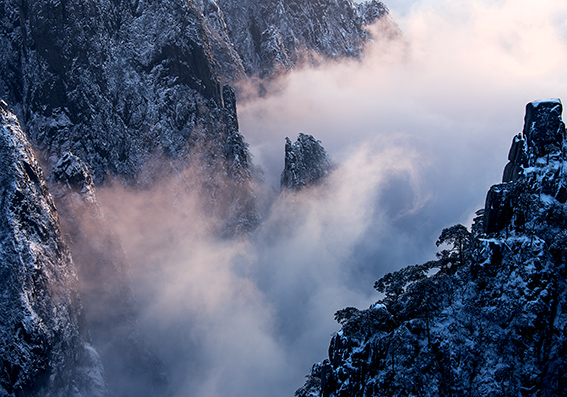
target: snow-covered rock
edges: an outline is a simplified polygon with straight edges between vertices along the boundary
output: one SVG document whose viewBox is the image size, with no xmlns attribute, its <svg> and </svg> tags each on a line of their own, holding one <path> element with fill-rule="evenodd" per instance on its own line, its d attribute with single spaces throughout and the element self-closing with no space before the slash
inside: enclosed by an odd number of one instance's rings
<svg viewBox="0 0 567 397">
<path fill-rule="evenodd" d="M 306 134 L 300 133 L 296 141 L 292 144 L 291 140 L 286 137 L 285 142 L 285 146 L 284 169 L 281 176 L 281 185 L 282 189 L 299 190 L 307 186 L 313 185 L 321 181 L 331 170 L 331 164 L 328 156 L 320 141 L 316 140 L 313 136 Z"/>
<path fill-rule="evenodd" d="M 320 57 L 331 59 L 341 57 L 357 57 L 361 55 L 365 44 L 370 38 L 370 34 L 365 28 L 380 19 L 388 20 L 388 9 L 384 4 L 375 0 L 356 5 L 352 0 L 317 0 L 311 1 L 289 0 L 216 0 L 224 14 L 228 34 L 243 64 L 247 74 L 263 77 L 269 77 L 290 69 L 304 61 Z M 393 21 L 388 21 L 393 26 Z"/>
<path fill-rule="evenodd" d="M 564 156 L 566 148 L 564 124 L 561 120 L 561 102 L 553 100 L 528 103 L 524 131 L 514 139 L 509 159 L 517 165 L 515 176 L 505 183 L 492 187 L 487 196 L 486 208 L 478 213 L 472 233 L 459 225 L 443 230 L 439 243 L 450 243 L 452 249 L 440 252 L 436 260 L 402 269 L 381 278 L 374 286 L 386 296 L 367 310 L 345 309 L 336 313 L 343 327 L 331 340 L 328 359 L 314 366 L 304 386 L 296 392 L 297 396 L 476 396 L 561 396 L 567 386 L 567 314 L 564 309 L 567 303 L 566 279 L 567 249 L 567 211 L 565 191 L 567 180 Z"/>
<path fill-rule="evenodd" d="M 24 7 L 17 1 L 2 2 L 0 16 L 8 34 L 0 36 L 0 95 L 19 112 L 33 141 L 45 154 L 50 167 L 67 151 L 79 156 L 92 170 L 95 183 L 101 183 L 109 173 L 135 181 L 149 160 L 164 156 L 173 160 L 189 155 L 197 140 L 204 136 L 222 143 L 228 138 L 224 121 L 227 111 L 222 105 L 221 85 L 211 50 L 207 21 L 195 3 L 180 0 L 120 2 L 106 0 L 61 2 L 39 1 L 29 3 Z"/>
<path fill-rule="evenodd" d="M 155 158 L 184 159 L 191 156 L 192 150 L 202 139 L 217 143 L 220 156 L 230 134 L 224 121 L 230 110 L 222 105 L 222 85 L 242 78 L 245 72 L 251 75 L 268 75 L 293 67 L 309 54 L 330 58 L 359 56 L 370 35 L 364 27 L 389 15 L 386 6 L 375 0 L 358 6 L 350 0 L 320 0 L 307 2 L 294 0 L 203 0 L 186 2 L 181 0 L 120 2 L 101 0 L 55 2 L 43 0 L 22 4 L 15 0 L 7 0 L 0 4 L 0 18 L 5 34 L 0 35 L 0 97 L 15 108 L 35 145 L 43 151 L 50 167 L 67 151 L 79 156 L 92 170 L 95 183 L 102 183 L 108 174 L 119 175 L 137 183 L 150 173 L 141 171 Z"/>
<path fill-rule="evenodd" d="M 212 203 L 216 213 L 231 225 L 247 223 L 250 230 L 256 222 L 251 187 L 252 165 L 247 145 L 239 132 L 234 98 L 230 99 L 231 88 L 221 83 L 231 78 L 219 74 L 221 63 L 225 69 L 237 59 L 224 30 L 223 14 L 214 1 L 190 2 L 180 0 L 121 2 L 102 0 L 55 2 L 43 0 L 20 5 L 18 1 L 8 0 L 0 4 L 0 22 L 7 33 L 0 36 L 0 96 L 16 109 L 33 144 L 39 149 L 47 166 L 52 169 L 65 153 L 72 153 L 83 161 L 91 171 L 95 185 L 103 184 L 110 174 L 131 185 L 146 186 L 154 184 L 168 174 L 175 174 L 191 168 L 198 168 L 201 181 L 191 181 L 190 189 L 202 189 L 202 197 L 226 196 L 227 201 Z M 235 188 L 249 190 L 231 196 L 228 191 Z M 224 50 L 214 43 L 222 43 Z M 237 213 L 244 208 L 248 213 Z"/>
<path fill-rule="evenodd" d="M 43 174 L 29 143 L 14 114 L 8 112 L 6 103 L 2 101 L 0 108 L 0 212 L 0 280 L 2 293 L 0 299 L 0 396 L 107 396 L 102 365 L 97 352 L 90 346 L 82 306 L 78 292 L 78 283 L 74 264 L 59 227 L 59 218 Z"/>
</svg>

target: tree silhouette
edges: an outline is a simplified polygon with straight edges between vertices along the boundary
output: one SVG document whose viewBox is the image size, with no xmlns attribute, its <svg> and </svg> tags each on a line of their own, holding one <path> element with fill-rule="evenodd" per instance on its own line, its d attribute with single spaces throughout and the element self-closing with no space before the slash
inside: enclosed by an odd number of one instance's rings
<svg viewBox="0 0 567 397">
<path fill-rule="evenodd" d="M 456 253 L 460 265 L 463 265 L 472 250 L 473 235 L 469 232 L 467 228 L 461 224 L 458 224 L 444 229 L 443 230 L 436 243 L 437 247 L 443 244 L 448 244 L 451 248 L 448 250 L 443 250 L 440 259 L 450 260 L 450 253 Z"/>
</svg>

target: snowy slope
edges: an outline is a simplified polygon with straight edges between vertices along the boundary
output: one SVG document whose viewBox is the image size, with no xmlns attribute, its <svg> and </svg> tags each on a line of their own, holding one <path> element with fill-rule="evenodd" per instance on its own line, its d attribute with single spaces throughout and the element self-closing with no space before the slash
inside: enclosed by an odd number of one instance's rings
<svg viewBox="0 0 567 397">
<path fill-rule="evenodd" d="M 20 8 L 17 1 L 2 2 L 0 14 L 7 33 L 0 36 L 2 47 L 0 54 L 0 96 L 20 113 L 34 143 L 47 152 L 46 158 L 52 166 L 63 153 L 70 151 L 80 157 L 93 171 L 95 182 L 102 182 L 108 173 L 136 179 L 150 157 L 163 155 L 175 159 L 187 154 L 201 136 L 224 143 L 229 132 L 223 122 L 227 112 L 222 103 L 221 87 L 214 66 L 202 14 L 192 2 L 172 0 L 163 2 L 137 1 L 133 3 L 99 0 L 62 2 L 37 1 Z"/>
</svg>

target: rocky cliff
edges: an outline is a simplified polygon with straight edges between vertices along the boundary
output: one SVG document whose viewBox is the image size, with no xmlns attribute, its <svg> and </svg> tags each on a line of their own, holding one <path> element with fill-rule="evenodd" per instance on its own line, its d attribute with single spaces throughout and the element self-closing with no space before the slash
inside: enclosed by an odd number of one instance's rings
<svg viewBox="0 0 567 397">
<path fill-rule="evenodd" d="M 503 183 L 492 187 L 471 231 L 461 225 L 444 229 L 437 243 L 444 248 L 434 260 L 385 275 L 374 286 L 385 297 L 367 309 L 345 308 L 334 315 L 343 326 L 332 339 L 329 349 L 329 358 L 315 365 L 304 386 L 296 392 L 296 396 L 406 396 L 410 395 L 429 396 L 561 396 L 566 388 L 567 316 L 564 309 L 566 304 L 567 223 L 565 155 L 565 126 L 561 120 L 562 106 L 558 99 L 527 104 L 524 132 L 514 138 Z"/>
<path fill-rule="evenodd" d="M 107 394 L 100 360 L 97 353 L 90 344 L 78 290 L 78 283 L 75 267 L 59 227 L 59 218 L 45 180 L 44 175 L 15 116 L 8 112 L 5 102 L 0 102 L 0 186 L 1 192 L 0 215 L 0 280 L 2 292 L 0 307 L 1 326 L 0 331 L 0 395 L 7 396 L 21 395 L 32 396 L 103 396 Z"/>
<path fill-rule="evenodd" d="M 230 218 L 228 228 L 250 230 L 258 220 L 258 213 L 251 207 L 255 198 L 251 188 L 252 165 L 248 148 L 238 130 L 234 92 L 222 82 L 242 79 L 246 75 L 271 75 L 294 66 L 308 53 L 329 58 L 360 55 L 369 36 L 366 26 L 387 16 L 387 8 L 376 0 L 356 6 L 351 0 L 310 2 L 286 1 L 209 0 L 127 1 L 96 0 L 63 2 L 7 0 L 0 4 L 0 95 L 15 111 L 49 170 L 69 151 L 81 159 L 92 172 L 95 184 L 102 184 L 109 176 L 116 176 L 130 184 L 148 186 L 170 171 L 175 173 L 191 167 L 200 169 L 200 181 L 191 181 L 191 189 L 204 184 L 203 194 L 233 198 L 212 211 L 219 216 Z M 226 194 L 230 190 L 240 190 L 238 195 Z"/>
<path fill-rule="evenodd" d="M 146 165 L 156 157 L 188 163 L 202 162 L 192 149 L 207 141 L 210 150 L 216 150 L 216 162 L 226 160 L 223 152 L 233 141 L 234 130 L 224 120 L 236 118 L 235 107 L 225 105 L 222 83 L 242 78 L 246 74 L 273 74 L 281 67 L 289 68 L 297 63 L 305 51 L 312 51 L 326 57 L 359 56 L 369 35 L 364 27 L 387 15 L 386 6 L 376 1 L 356 6 L 351 0 L 306 2 L 290 1 L 205 0 L 193 1 L 171 0 L 161 2 L 96 0 L 63 2 L 7 0 L 0 4 L 0 97 L 13 107 L 25 126 L 34 144 L 45 153 L 45 161 L 52 167 L 65 152 L 72 152 L 90 166 L 96 184 L 103 182 L 108 175 L 119 175 L 137 183 L 144 183 L 153 176 Z M 240 167 L 249 167 L 244 158 L 239 157 Z"/>
<path fill-rule="evenodd" d="M 374 0 L 358 5 L 350 0 L 318 0 L 312 1 L 290 0 L 218 0 L 217 3 L 224 12 L 226 24 L 226 31 L 239 55 L 247 74 L 263 77 L 272 76 L 292 68 L 303 61 L 319 56 L 329 59 L 344 57 L 357 57 L 361 55 L 365 44 L 371 35 L 366 28 L 380 19 L 387 19 L 388 11 L 384 3 Z"/>
<path fill-rule="evenodd" d="M 231 133 L 224 121 L 232 110 L 224 106 L 221 88 L 211 52 L 205 19 L 197 6 L 192 2 L 174 0 L 162 2 L 142 1 L 128 2 L 98 1 L 42 2 L 5 1 L 0 5 L 3 30 L 0 54 L 0 94 L 20 115 L 34 143 L 43 151 L 50 166 L 54 165 L 60 156 L 69 151 L 81 158 L 91 168 L 96 183 L 102 182 L 109 173 L 135 180 L 150 159 L 163 156 L 167 159 L 182 159 L 202 140 L 218 142 L 219 148 L 224 147 Z"/>
</svg>

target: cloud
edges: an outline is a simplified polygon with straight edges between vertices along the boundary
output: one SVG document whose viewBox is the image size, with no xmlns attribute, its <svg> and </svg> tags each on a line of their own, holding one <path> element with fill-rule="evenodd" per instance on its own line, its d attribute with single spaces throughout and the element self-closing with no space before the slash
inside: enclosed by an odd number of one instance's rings
<svg viewBox="0 0 567 397">
<path fill-rule="evenodd" d="M 500 182 L 512 137 L 522 129 L 525 104 L 532 100 L 553 97 L 567 98 L 567 5 L 557 1 L 546 1 L 536 4 L 526 1 L 451 1 L 423 0 L 397 9 L 392 3 L 393 16 L 404 35 L 398 40 L 389 40 L 375 31 L 375 39 L 362 62 L 330 63 L 317 68 L 297 71 L 286 77 L 276 95 L 239 104 L 240 129 L 250 143 L 257 162 L 265 169 L 268 181 L 277 187 L 283 164 L 283 139 L 301 132 L 313 134 L 342 168 L 335 175 L 328 202 L 318 196 L 307 201 L 312 207 L 300 211 L 303 223 L 282 227 L 290 212 L 277 203 L 267 223 L 284 235 L 276 235 L 273 245 L 263 246 L 259 253 L 260 261 L 275 264 L 265 269 L 274 278 L 260 289 L 271 292 L 277 325 L 294 310 L 285 308 L 295 301 L 288 296 L 307 296 L 306 316 L 293 323 L 296 328 L 296 346 L 317 346 L 316 338 L 325 338 L 324 327 L 334 328 L 328 317 L 334 310 L 372 298 L 372 282 L 385 273 L 407 264 L 421 263 L 432 258 L 435 251 L 434 243 L 442 229 L 456 223 L 470 224 L 475 211 L 483 206 L 486 192 L 491 185 Z M 313 349 L 291 349 L 305 356 L 316 354 Z"/>
<path fill-rule="evenodd" d="M 565 67 L 567 44 L 565 37 L 565 5 L 549 1 L 535 4 L 525 1 L 425 1 L 416 3 L 409 14 L 398 21 L 407 46 L 399 41 L 386 41 L 378 34 L 363 63 L 355 61 L 339 64 L 333 63 L 317 69 L 306 69 L 292 74 L 286 81 L 287 88 L 283 94 L 239 105 L 242 130 L 254 145 L 265 145 L 267 140 L 277 138 L 281 148 L 282 135 L 294 135 L 301 130 L 316 133 L 334 156 L 341 156 L 345 150 L 370 136 L 390 136 L 394 134 L 405 134 L 414 139 L 424 138 L 437 145 L 448 135 L 462 137 L 476 125 L 478 129 L 487 126 L 491 131 L 510 118 L 510 111 L 520 115 L 520 125 L 524 104 L 533 99 L 561 96 L 565 91 Z M 489 135 L 472 130 L 472 136 L 485 137 Z M 508 142 L 510 132 L 503 130 L 502 134 Z M 256 155 L 263 156 L 261 148 Z"/>
<path fill-rule="evenodd" d="M 140 325 L 166 362 L 177 395 L 185 395 L 189 389 L 197 396 L 281 396 L 293 394 L 313 362 L 325 353 L 330 333 L 337 328 L 332 314 L 344 305 L 366 307 L 376 299 L 370 285 L 360 292 L 343 282 L 350 277 L 348 263 L 353 254 L 353 246 L 364 236 L 378 193 L 378 187 L 390 171 L 403 172 L 415 179 L 414 159 L 394 147 L 377 150 L 362 149 L 338 167 L 323 185 L 293 194 L 281 194 L 272 205 L 260 230 L 250 238 L 229 240 L 217 238 L 215 231 L 218 220 L 203 211 L 207 204 L 186 181 L 193 179 L 193 173 L 162 178 L 162 182 L 153 189 L 133 190 L 116 185 L 100 190 L 98 196 L 104 209 L 113 221 L 113 229 L 120 237 L 132 264 L 132 274 L 142 313 Z M 376 172 L 379 163 L 383 171 Z"/>
<path fill-rule="evenodd" d="M 249 142 L 258 162 L 265 168 L 268 180 L 276 185 L 282 166 L 283 138 L 302 132 L 312 134 L 321 141 L 335 161 L 342 162 L 372 141 L 376 147 L 394 145 L 401 150 L 419 153 L 424 160 L 419 167 L 421 198 L 429 198 L 420 208 L 395 222 L 400 226 L 405 221 L 423 234 L 407 235 L 411 239 L 434 241 L 439 230 L 447 224 L 470 221 L 475 210 L 483 206 L 486 192 L 491 185 L 500 181 L 512 137 L 522 129 L 525 104 L 531 100 L 567 96 L 567 45 L 565 19 L 567 6 L 557 1 L 544 1 L 536 5 L 527 1 L 498 1 L 425 0 L 416 2 L 404 14 L 392 14 L 404 35 L 398 40 L 389 40 L 375 31 L 375 43 L 369 47 L 363 62 L 330 63 L 316 69 L 306 69 L 293 73 L 282 84 L 287 88 L 276 95 L 256 101 L 248 101 L 239 105 L 241 129 Z M 394 187 L 416 193 L 405 175 L 392 175 L 386 190 Z M 426 253 L 423 245 L 413 255 L 400 255 L 397 267 Z M 393 207 L 395 194 L 389 202 L 386 194 L 382 196 L 380 206 Z"/>
<path fill-rule="evenodd" d="M 277 190 L 283 163 L 283 139 L 303 131 L 320 139 L 338 167 L 323 185 L 294 194 L 280 195 L 270 206 L 261 229 L 248 239 L 229 240 L 217 238 L 214 232 L 220 221 L 204 211 L 207 205 L 194 189 L 174 178 L 165 178 L 161 186 L 141 192 L 114 186 L 98 193 L 104 209 L 115 218 L 114 226 L 130 258 L 135 286 L 142 309 L 141 326 L 164 358 L 178 396 L 289 396 L 300 386 L 312 363 L 325 357 L 330 334 L 338 329 L 332 313 L 346 306 L 367 307 L 377 296 L 372 289 L 373 282 L 387 271 L 433 258 L 435 241 L 442 228 L 459 222 L 469 224 L 474 211 L 482 206 L 489 186 L 500 181 L 511 139 L 522 128 L 524 105 L 532 99 L 567 96 L 567 6 L 558 1 L 529 2 L 524 0 L 505 1 L 423 0 L 392 15 L 404 33 L 400 40 L 387 40 L 378 32 L 363 61 L 335 62 L 289 74 L 276 94 L 238 104 L 240 126 L 257 161 L 266 171 L 267 183 Z"/>
</svg>

